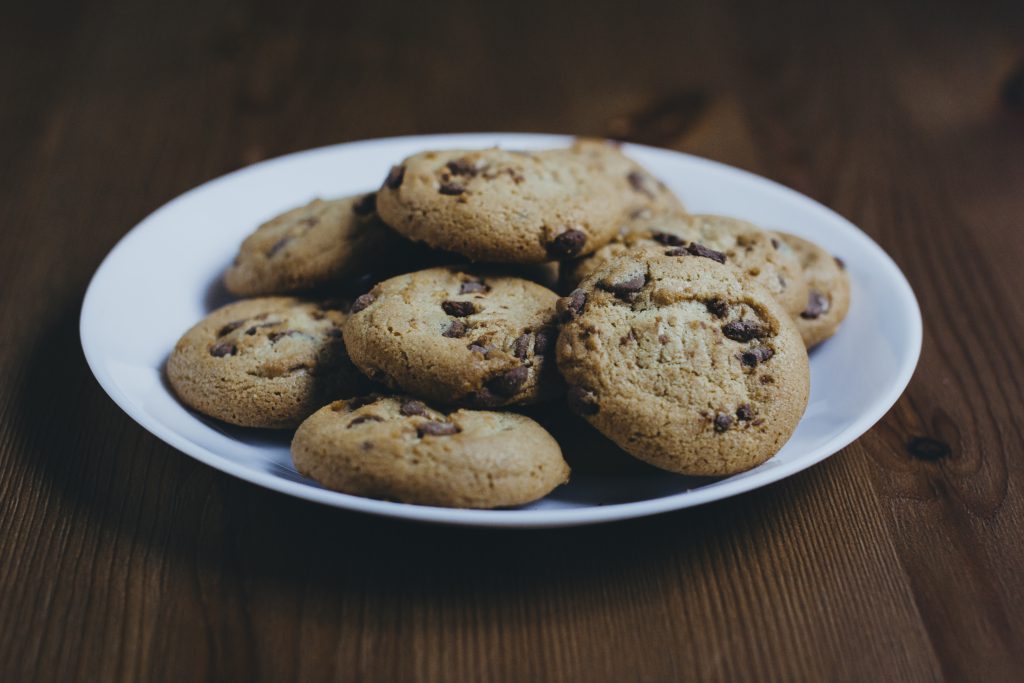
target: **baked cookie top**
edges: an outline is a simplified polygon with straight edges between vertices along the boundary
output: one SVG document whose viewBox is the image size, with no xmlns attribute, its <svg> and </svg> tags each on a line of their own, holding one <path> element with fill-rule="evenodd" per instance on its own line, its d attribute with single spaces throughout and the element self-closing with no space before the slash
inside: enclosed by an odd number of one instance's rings
<svg viewBox="0 0 1024 683">
<path fill-rule="evenodd" d="M 780 233 L 782 240 L 795 252 L 802 268 L 802 276 L 808 287 L 808 296 L 804 308 L 793 319 L 808 348 L 812 347 L 833 335 L 847 314 L 850 303 L 850 279 L 843 262 L 812 242 L 790 234 Z"/>
<path fill-rule="evenodd" d="M 421 245 L 415 245 L 397 234 L 381 222 L 376 212 L 376 194 L 371 193 L 330 200 L 316 199 L 305 205 L 286 212 L 261 225 L 244 240 L 234 261 L 225 274 L 225 286 L 234 294 L 244 296 L 287 293 L 313 289 L 346 281 L 367 273 L 386 259 L 392 267 L 409 262 L 418 255 L 428 251 Z"/>
<path fill-rule="evenodd" d="M 445 404 L 472 407 L 491 407 L 535 402 L 556 394 L 561 388 L 550 349 L 557 333 L 555 315 L 556 294 L 533 282 L 480 269 L 467 270 L 456 267 L 438 267 L 395 277 L 381 283 L 356 300 L 344 328 L 345 342 L 353 362 L 372 379 L 389 387 Z"/>
<path fill-rule="evenodd" d="M 518 505 L 536 500 L 568 480 L 569 469 L 554 438 L 536 422 L 517 413 L 462 410 L 446 413 L 410 397 L 372 395 L 345 401 L 337 401 L 315 413 L 299 427 L 292 444 L 293 461 L 298 471 L 327 487 L 355 495 L 383 498 L 425 505 L 482 508 Z"/>
<path fill-rule="evenodd" d="M 362 389 L 364 381 L 350 362 L 345 351 L 340 328 L 346 316 L 341 307 L 327 303 L 316 303 L 289 297 L 268 297 L 238 301 L 214 311 L 188 331 L 177 343 L 167 362 L 167 376 L 175 392 L 186 405 L 207 415 L 241 426 L 277 428 L 294 427 L 315 410 L 334 399 L 352 395 Z"/>
<path fill-rule="evenodd" d="M 567 396 L 570 407 L 630 454 L 660 468 L 689 475 L 725 475 L 754 467 L 778 451 L 793 432 L 805 408 L 809 389 L 809 368 L 805 348 L 789 316 L 765 289 L 709 254 L 693 254 L 683 247 L 665 246 L 662 254 L 647 250 L 632 251 L 600 267 L 558 304 L 564 321 L 557 343 L 558 366 L 569 385 Z"/>
<path fill-rule="evenodd" d="M 690 215 L 676 211 L 658 213 L 640 212 L 628 221 L 614 240 L 586 258 L 563 264 L 563 281 L 567 287 L 571 287 L 612 260 L 632 250 L 640 248 L 659 253 L 671 248 L 712 251 L 715 259 L 738 268 L 769 291 L 790 315 L 797 315 L 807 304 L 807 290 L 798 258 L 791 248 L 775 234 L 742 220 L 714 215 Z"/>
<path fill-rule="evenodd" d="M 619 229 L 623 217 L 636 207 L 657 200 L 669 202 L 670 193 L 611 145 L 586 144 L 575 148 L 520 152 L 499 149 L 430 151 L 415 154 L 392 168 L 377 196 L 378 210 L 386 223 L 409 238 L 467 256 L 473 261 L 536 263 L 588 254 L 609 241 Z"/>
</svg>

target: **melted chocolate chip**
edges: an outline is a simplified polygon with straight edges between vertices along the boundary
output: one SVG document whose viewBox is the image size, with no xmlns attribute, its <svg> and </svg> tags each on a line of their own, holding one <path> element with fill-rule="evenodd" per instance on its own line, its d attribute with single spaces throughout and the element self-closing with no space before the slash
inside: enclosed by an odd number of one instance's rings
<svg viewBox="0 0 1024 683">
<path fill-rule="evenodd" d="M 285 236 L 273 244 L 266 253 L 267 258 L 273 257 L 295 238 L 291 236 Z"/>
<path fill-rule="evenodd" d="M 519 366 L 513 369 L 491 378 L 487 383 L 487 388 L 494 393 L 507 398 L 514 396 L 520 389 L 526 381 L 529 375 L 529 368 L 525 366 Z"/>
<path fill-rule="evenodd" d="M 210 348 L 210 354 L 215 357 L 223 357 L 229 355 L 234 356 L 237 352 L 237 347 L 233 344 L 225 342 L 226 343 L 220 343 L 215 345 Z"/>
<path fill-rule="evenodd" d="M 513 343 L 513 352 L 516 357 L 522 360 L 526 359 L 530 350 L 532 341 L 532 336 L 530 333 L 526 333 L 515 339 Z"/>
<path fill-rule="evenodd" d="M 563 321 L 568 321 L 582 314 L 585 308 L 587 300 L 587 295 L 585 291 L 581 289 L 575 289 L 570 295 L 559 300 L 557 306 Z"/>
<path fill-rule="evenodd" d="M 222 337 L 237 329 L 242 326 L 246 322 L 243 320 L 239 320 L 230 322 L 223 326 L 217 333 L 217 337 Z"/>
<path fill-rule="evenodd" d="M 722 433 L 728 430 L 732 426 L 734 419 L 731 415 L 719 412 L 716 415 L 714 419 L 714 430 L 718 433 Z"/>
<path fill-rule="evenodd" d="M 400 408 L 400 413 L 405 416 L 422 416 L 426 415 L 426 406 L 423 402 L 416 400 L 411 400 L 403 403 Z"/>
<path fill-rule="evenodd" d="M 437 436 L 453 435 L 461 431 L 459 427 L 452 423 L 444 423 L 433 421 L 429 421 L 421 424 L 417 426 L 417 433 L 420 438 L 428 435 Z"/>
<path fill-rule="evenodd" d="M 685 247 L 675 247 L 665 251 L 664 254 L 667 256 L 689 256 L 690 254 Z"/>
<path fill-rule="evenodd" d="M 572 386 L 567 391 L 566 396 L 568 407 L 575 413 L 579 415 L 591 415 L 596 414 L 599 410 L 599 404 L 595 393 L 579 386 Z"/>
<path fill-rule="evenodd" d="M 245 331 L 245 335 L 251 336 L 255 335 L 259 329 L 273 327 L 280 323 L 275 321 L 276 322 L 271 322 L 263 323 L 251 326 Z"/>
<path fill-rule="evenodd" d="M 467 348 L 472 352 L 476 352 L 480 354 L 486 356 L 494 348 L 490 345 L 486 346 L 474 343 L 467 346 Z"/>
<path fill-rule="evenodd" d="M 696 256 L 708 258 L 724 264 L 726 261 L 726 256 L 724 253 L 710 249 L 696 242 L 691 242 L 689 246 L 685 248 L 689 254 Z"/>
<path fill-rule="evenodd" d="M 650 237 L 655 241 L 666 246 L 682 246 L 685 242 L 683 239 L 676 235 L 669 233 L 658 231 L 653 231 Z"/>
<path fill-rule="evenodd" d="M 453 320 L 448 327 L 441 335 L 448 338 L 462 338 L 466 333 L 467 327 L 463 321 L 459 320 Z"/>
<path fill-rule="evenodd" d="M 438 190 L 440 194 L 455 196 L 463 194 L 465 192 L 465 188 L 457 183 L 449 182 L 442 182 Z"/>
<path fill-rule="evenodd" d="M 749 404 L 742 404 L 737 408 L 736 412 L 736 416 L 738 420 L 743 421 L 750 421 L 754 417 L 754 412 L 752 408 Z"/>
<path fill-rule="evenodd" d="M 781 244 L 779 240 L 777 238 L 773 237 L 770 240 L 772 247 L 777 250 L 779 249 Z"/>
<path fill-rule="evenodd" d="M 600 281 L 598 286 L 612 293 L 616 296 L 623 299 L 628 299 L 640 291 L 646 285 L 646 277 L 644 273 L 638 273 L 625 280 L 612 282 Z"/>
<path fill-rule="evenodd" d="M 275 343 L 282 338 L 300 333 L 296 330 L 292 329 L 288 329 L 286 330 L 273 332 L 268 335 L 268 337 L 271 343 Z"/>
<path fill-rule="evenodd" d="M 651 181 L 643 172 L 634 170 L 628 173 L 627 178 L 630 185 L 634 191 L 641 193 L 653 199 L 657 195 L 650 189 Z"/>
<path fill-rule="evenodd" d="M 401 185 L 404 179 L 405 168 L 404 165 L 398 165 L 391 168 L 383 184 L 390 189 L 398 189 Z"/>
<path fill-rule="evenodd" d="M 352 205 L 353 212 L 359 215 L 363 216 L 371 214 L 376 210 L 376 193 L 370 193 L 365 195 L 364 195 Z"/>
<path fill-rule="evenodd" d="M 801 318 L 810 320 L 817 318 L 828 311 L 830 307 L 830 303 L 827 297 L 817 290 L 810 290 L 808 297 L 808 303 L 806 309 L 799 314 Z"/>
<path fill-rule="evenodd" d="M 553 258 L 562 259 L 575 256 L 581 252 L 587 240 L 586 234 L 580 230 L 570 229 L 558 235 L 547 247 L 548 252 Z"/>
<path fill-rule="evenodd" d="M 728 312 L 728 305 L 723 301 L 719 299 L 709 299 L 704 302 L 706 309 L 713 315 L 718 318 L 724 318 Z"/>
<path fill-rule="evenodd" d="M 363 310 L 375 301 L 376 297 L 372 292 L 358 296 L 354 302 L 350 310 L 350 314 L 355 314 Z"/>
<path fill-rule="evenodd" d="M 476 293 L 485 293 L 489 292 L 491 288 L 481 281 L 465 281 L 460 284 L 459 294 Z"/>
<path fill-rule="evenodd" d="M 454 175 L 459 176 L 475 176 L 478 172 L 474 164 L 467 159 L 461 157 L 460 159 L 452 160 L 446 164 L 447 169 Z"/>
<path fill-rule="evenodd" d="M 545 356 L 550 352 L 554 341 L 554 338 L 551 331 L 542 329 L 537 331 L 534 336 L 534 342 L 533 351 L 535 356 Z"/>
<path fill-rule="evenodd" d="M 764 325 L 756 321 L 738 320 L 726 324 L 722 326 L 722 331 L 725 336 L 730 339 L 739 342 L 747 342 L 753 339 L 766 336 L 768 332 Z"/>
<path fill-rule="evenodd" d="M 447 314 L 457 317 L 465 317 L 476 313 L 476 307 L 473 302 L 465 301 L 446 300 L 442 302 L 441 306 Z"/>
<path fill-rule="evenodd" d="M 755 367 L 760 363 L 767 361 L 774 355 L 774 351 L 768 347 L 759 346 L 742 353 L 740 357 L 742 365 L 749 367 Z"/>
<path fill-rule="evenodd" d="M 379 416 L 373 415 L 362 415 L 355 418 L 347 424 L 347 428 L 351 428 L 356 425 L 368 422 L 382 422 L 385 420 Z"/>
</svg>

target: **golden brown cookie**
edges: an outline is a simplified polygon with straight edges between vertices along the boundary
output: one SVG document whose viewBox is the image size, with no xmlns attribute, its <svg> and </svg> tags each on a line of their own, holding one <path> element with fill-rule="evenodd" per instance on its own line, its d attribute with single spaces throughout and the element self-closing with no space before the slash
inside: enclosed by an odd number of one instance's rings
<svg viewBox="0 0 1024 683">
<path fill-rule="evenodd" d="M 333 403 L 316 412 L 297 429 L 292 445 L 292 457 L 297 470 L 327 487 L 350 494 L 424 505 L 472 508 L 488 508 L 520 505 L 537 500 L 568 480 L 569 469 L 554 438 L 533 420 L 519 414 L 464 410 L 445 413 L 409 397 L 371 396 Z"/>
<path fill-rule="evenodd" d="M 808 286 L 808 296 L 804 309 L 793 318 L 806 346 L 810 348 L 832 336 L 836 331 L 848 312 L 850 301 L 850 279 L 843 263 L 816 244 L 790 234 L 780 233 L 782 240 L 794 250 L 801 264 L 803 277 Z"/>
<path fill-rule="evenodd" d="M 340 328 L 346 314 L 338 307 L 286 297 L 266 297 L 235 302 L 213 312 L 188 331 L 177 343 L 167 362 L 167 376 L 178 397 L 188 406 L 207 415 L 241 426 L 275 428 L 295 427 L 310 414 L 331 400 L 352 395 L 363 389 L 365 381 L 349 361 L 345 351 Z"/>
<path fill-rule="evenodd" d="M 726 475 L 752 468 L 774 455 L 792 434 L 806 407 L 809 389 L 809 365 L 804 345 L 790 317 L 763 287 L 708 254 L 693 254 L 681 247 L 664 247 L 664 255 L 643 249 L 631 252 L 602 266 L 558 305 L 565 320 L 557 342 L 558 367 L 569 384 L 567 396 L 570 407 L 631 455 L 663 469 L 688 475 Z"/>
</svg>

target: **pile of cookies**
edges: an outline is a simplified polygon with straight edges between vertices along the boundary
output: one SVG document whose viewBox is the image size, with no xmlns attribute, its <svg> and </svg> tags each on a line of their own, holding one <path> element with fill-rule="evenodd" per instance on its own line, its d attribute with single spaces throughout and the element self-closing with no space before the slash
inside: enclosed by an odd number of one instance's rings
<svg viewBox="0 0 1024 683">
<path fill-rule="evenodd" d="M 666 186 L 609 142 L 578 139 L 570 148 L 528 152 L 497 149 L 432 151 L 415 154 L 392 168 L 376 193 L 309 203 L 262 224 L 244 242 L 224 278 L 227 289 L 242 299 L 214 311 L 182 336 L 166 364 L 169 382 L 186 406 L 234 425 L 296 430 L 291 447 L 297 471 L 336 491 L 419 504 L 464 507 L 511 507 L 541 498 L 568 480 L 569 469 L 556 438 L 522 410 L 527 405 L 567 406 L 625 452 L 660 469 L 688 475 L 723 476 L 752 468 L 774 455 L 792 434 L 808 402 L 808 349 L 833 335 L 848 310 L 850 290 L 843 263 L 811 242 L 732 218 L 690 214 Z"/>
</svg>

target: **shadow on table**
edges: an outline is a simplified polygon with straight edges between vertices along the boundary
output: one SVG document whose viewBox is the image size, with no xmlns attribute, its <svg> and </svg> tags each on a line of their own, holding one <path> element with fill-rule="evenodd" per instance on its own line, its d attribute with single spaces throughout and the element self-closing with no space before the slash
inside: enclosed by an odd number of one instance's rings
<svg viewBox="0 0 1024 683">
<path fill-rule="evenodd" d="M 787 481 L 783 497 L 779 486 L 696 508 L 649 518 L 589 527 L 542 530 L 502 530 L 433 526 L 369 517 L 298 500 L 237 480 L 184 456 L 143 430 L 106 397 L 85 364 L 78 336 L 78 302 L 74 302 L 40 335 L 22 362 L 13 418 L 21 464 L 45 482 L 39 487 L 69 527 L 68 538 L 79 536 L 104 545 L 115 561 L 127 561 L 132 554 L 158 555 L 173 566 L 188 566 L 208 575 L 285 586 L 297 584 L 325 591 L 394 594 L 522 591 L 556 581 L 560 591 L 582 590 L 593 579 L 636 569 L 671 571 L 676 557 L 728 547 L 741 548 L 770 533 L 771 518 L 787 506 L 800 505 L 812 482 L 806 475 Z"/>
</svg>

